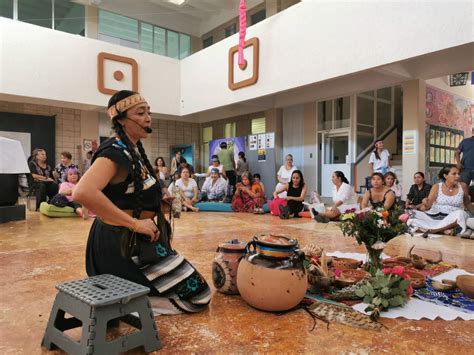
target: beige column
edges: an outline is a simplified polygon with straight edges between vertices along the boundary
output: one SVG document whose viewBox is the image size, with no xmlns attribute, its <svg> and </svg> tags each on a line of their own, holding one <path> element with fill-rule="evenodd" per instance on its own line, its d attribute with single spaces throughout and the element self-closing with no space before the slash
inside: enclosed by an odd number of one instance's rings
<svg viewBox="0 0 474 355">
<path fill-rule="evenodd" d="M 271 109 L 265 111 L 265 116 L 266 132 L 275 132 L 275 167 L 277 171 L 281 165 L 283 160 L 282 156 L 283 142 L 283 128 L 282 130 L 283 124 L 283 113 L 281 109 Z"/>
<path fill-rule="evenodd" d="M 278 6 L 279 0 L 266 0 L 265 5 L 266 3 L 266 16 L 267 18 L 274 15 L 279 12 Z"/>
<path fill-rule="evenodd" d="M 413 174 L 417 171 L 425 172 L 426 145 L 425 140 L 425 107 L 426 85 L 423 80 L 416 79 L 402 83 L 403 97 L 403 129 L 404 133 L 408 131 L 415 131 L 416 135 L 415 154 L 408 154 L 402 153 L 402 167 L 403 171 L 402 175 L 404 199 L 410 187 L 413 183 Z"/>
<path fill-rule="evenodd" d="M 85 37 L 89 38 L 98 39 L 99 25 L 99 10 L 97 7 L 93 6 L 85 6 Z"/>
</svg>

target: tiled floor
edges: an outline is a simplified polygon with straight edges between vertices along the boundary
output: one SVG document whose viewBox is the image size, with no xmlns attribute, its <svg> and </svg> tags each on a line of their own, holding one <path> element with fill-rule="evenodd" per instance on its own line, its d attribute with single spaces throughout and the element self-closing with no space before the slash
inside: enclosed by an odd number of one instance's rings
<svg viewBox="0 0 474 355">
<path fill-rule="evenodd" d="M 417 321 L 381 319 L 388 330 L 377 332 L 356 329 L 332 323 L 327 331 L 325 324 L 319 322 L 315 330 L 311 333 L 312 319 L 302 310 L 279 316 L 258 311 L 250 307 L 238 296 L 229 296 L 215 293 L 208 311 L 192 315 L 164 316 L 156 318 L 163 344 L 162 353 L 190 352 L 227 353 L 283 352 L 288 353 L 344 353 L 359 354 L 387 352 L 391 353 L 468 354 L 474 349 L 474 321 Z M 0 354 L 36 354 L 49 352 L 39 347 L 56 291 L 55 284 L 84 277 L 84 250 L 91 221 L 76 219 L 50 219 L 38 213 L 29 213 L 26 221 L 7 223 L 0 226 Z M 211 285 L 211 265 L 216 247 L 220 242 L 234 238 L 249 239 L 255 234 L 265 232 L 283 233 L 299 239 L 301 245 L 316 243 L 331 251 L 365 251 L 351 239 L 343 237 L 335 224 L 319 225 L 307 219 L 297 219 L 282 221 L 275 217 L 228 213 L 186 213 L 176 223 L 174 246 L 199 269 Z M 445 261 L 452 262 L 469 271 L 474 272 L 474 240 L 462 240 L 453 236 L 427 240 L 402 236 L 391 241 L 385 251 L 390 255 L 405 254 L 411 245 L 416 244 L 417 253 L 427 256 L 436 256 L 438 250 L 442 250 Z"/>
</svg>

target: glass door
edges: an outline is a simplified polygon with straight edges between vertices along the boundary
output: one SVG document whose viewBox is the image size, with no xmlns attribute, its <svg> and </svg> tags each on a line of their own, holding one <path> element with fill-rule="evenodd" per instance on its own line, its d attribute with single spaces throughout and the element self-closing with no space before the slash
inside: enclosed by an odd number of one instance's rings
<svg viewBox="0 0 474 355">
<path fill-rule="evenodd" d="M 338 170 L 343 172 L 349 180 L 350 178 L 351 168 L 349 150 L 349 135 L 348 131 L 343 133 L 331 134 L 323 134 L 323 145 L 322 149 L 323 157 L 322 171 L 321 192 L 322 196 L 328 197 L 332 196 L 332 189 L 333 185 L 330 178 L 333 172 Z"/>
</svg>

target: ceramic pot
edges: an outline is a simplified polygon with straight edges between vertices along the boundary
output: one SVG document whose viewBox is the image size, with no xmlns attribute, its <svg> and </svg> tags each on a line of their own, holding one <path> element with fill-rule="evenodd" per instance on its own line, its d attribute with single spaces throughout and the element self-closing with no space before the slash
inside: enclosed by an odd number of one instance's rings
<svg viewBox="0 0 474 355">
<path fill-rule="evenodd" d="M 474 276 L 470 275 L 458 275 L 456 279 L 456 284 L 463 294 L 464 294 L 468 297 L 474 299 Z"/>
<path fill-rule="evenodd" d="M 308 286 L 307 276 L 306 271 L 303 265 L 304 253 L 296 250 L 298 243 L 292 243 L 293 252 L 287 257 L 274 257 L 258 253 L 256 246 L 257 242 L 255 239 L 247 245 L 246 253 L 239 266 L 237 274 L 237 283 L 239 291 L 243 299 L 250 305 L 258 309 L 266 311 L 284 311 L 292 308 L 299 304 L 304 297 Z M 282 245 L 281 243 L 268 246 L 272 249 L 279 249 L 278 245 Z"/>
<path fill-rule="evenodd" d="M 228 294 L 237 294 L 239 293 L 236 282 L 237 272 L 240 262 L 244 254 L 247 243 L 236 240 L 232 240 L 221 244 L 218 246 L 214 260 L 212 264 L 212 275 L 213 283 L 218 292 Z"/>
</svg>

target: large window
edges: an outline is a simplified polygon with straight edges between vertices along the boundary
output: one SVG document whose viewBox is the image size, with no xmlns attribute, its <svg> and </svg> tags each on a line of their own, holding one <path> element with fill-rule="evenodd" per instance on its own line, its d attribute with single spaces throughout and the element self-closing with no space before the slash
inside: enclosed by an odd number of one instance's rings
<svg viewBox="0 0 474 355">
<path fill-rule="evenodd" d="M 224 134 L 225 138 L 232 138 L 236 137 L 236 123 L 234 122 L 232 123 L 226 123 L 224 129 Z"/>
<path fill-rule="evenodd" d="M 83 5 L 67 0 L 0 0 L 0 16 L 11 18 L 16 18 L 20 21 L 73 34 L 77 34 L 83 36 L 85 35 L 85 9 Z M 17 4 L 16 14 L 13 12 L 15 11 L 14 2 Z"/>
<path fill-rule="evenodd" d="M 350 125 L 350 97 L 348 96 L 346 97 L 342 97 L 331 100 L 329 100 L 318 102 L 318 131 L 344 128 L 348 128 Z"/>
<path fill-rule="evenodd" d="M 118 44 L 177 59 L 185 58 L 191 54 L 191 37 L 188 35 L 169 30 L 125 16 L 103 10 L 99 10 L 99 39 L 112 43 Z"/>
<path fill-rule="evenodd" d="M 0 17 L 4 17 L 8 18 L 13 19 L 13 0 L 0 0 Z"/>
<path fill-rule="evenodd" d="M 213 43 L 213 36 L 212 36 L 205 38 L 203 41 L 203 48 L 206 48 L 212 45 Z"/>
<path fill-rule="evenodd" d="M 265 133 L 266 131 L 266 122 L 265 117 L 260 118 L 252 119 L 251 124 L 251 134 L 256 134 Z"/>
<path fill-rule="evenodd" d="M 253 25 L 259 22 L 264 20 L 266 17 L 266 10 L 264 9 L 261 10 L 252 15 L 251 16 L 251 24 Z"/>
<path fill-rule="evenodd" d="M 202 130 L 202 159 L 201 159 L 204 169 L 209 163 L 209 141 L 211 141 L 213 137 L 213 131 L 212 127 L 203 127 Z"/>
<path fill-rule="evenodd" d="M 225 36 L 226 38 L 236 33 L 236 23 L 234 23 L 229 26 L 225 28 Z"/>
<path fill-rule="evenodd" d="M 391 87 L 365 92 L 357 95 L 357 104 L 356 117 L 357 115 L 356 151 L 357 157 L 373 144 L 375 140 L 383 136 L 383 134 L 393 126 L 394 119 L 393 116 L 393 88 Z"/>
</svg>

